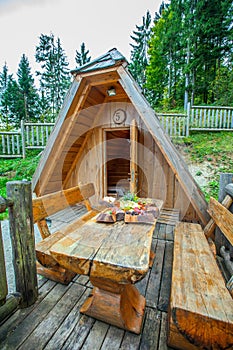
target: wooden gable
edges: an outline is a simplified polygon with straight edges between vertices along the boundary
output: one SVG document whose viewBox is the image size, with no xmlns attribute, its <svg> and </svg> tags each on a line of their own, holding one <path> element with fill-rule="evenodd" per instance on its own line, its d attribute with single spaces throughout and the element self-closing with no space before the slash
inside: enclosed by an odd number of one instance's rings
<svg viewBox="0 0 233 350">
<path fill-rule="evenodd" d="M 94 182 L 96 190 L 96 200 L 107 194 L 107 169 L 106 165 L 108 161 L 106 153 L 106 146 L 109 142 L 109 131 L 118 130 L 117 139 L 126 148 L 117 153 L 118 162 L 112 165 L 119 168 L 119 172 L 124 173 L 123 180 L 127 181 L 126 163 L 129 164 L 132 182 L 132 170 L 137 176 L 138 192 L 140 196 L 149 196 L 163 199 L 166 207 L 181 209 L 181 215 L 185 220 L 201 222 L 205 226 L 209 217 L 206 209 L 207 205 L 202 193 L 189 172 L 185 163 L 162 128 L 156 115 L 142 94 L 139 88 L 127 69 L 127 64 L 122 55 L 115 50 L 111 50 L 106 55 L 74 71 L 74 80 L 67 95 L 53 131 L 33 179 L 33 188 L 37 195 L 42 195 L 74 186 L 80 183 Z M 118 124 L 112 116 L 119 110 L 125 112 L 125 120 Z M 134 122 L 137 127 L 137 140 L 132 141 L 132 126 Z M 137 160 L 132 161 L 132 154 L 131 149 L 134 145 L 137 153 Z M 110 87 L 114 87 L 116 94 L 108 97 L 107 91 Z M 127 151 L 127 138 L 132 147 Z M 120 161 L 123 157 L 126 161 Z M 108 163 L 109 169 L 112 164 Z M 124 157 L 120 155 L 124 152 Z"/>
</svg>

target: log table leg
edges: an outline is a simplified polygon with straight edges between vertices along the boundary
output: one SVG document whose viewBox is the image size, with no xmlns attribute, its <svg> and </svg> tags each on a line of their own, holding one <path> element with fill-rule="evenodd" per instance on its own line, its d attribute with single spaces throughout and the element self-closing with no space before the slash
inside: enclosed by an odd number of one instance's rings
<svg viewBox="0 0 233 350">
<path fill-rule="evenodd" d="M 80 312 L 110 324 L 138 334 L 140 333 L 145 307 L 145 299 L 138 291 L 134 285 L 130 284 L 119 284 L 115 282 L 101 278 L 92 278 L 91 276 L 90 280 L 94 287 L 92 292 L 81 308 Z"/>
</svg>

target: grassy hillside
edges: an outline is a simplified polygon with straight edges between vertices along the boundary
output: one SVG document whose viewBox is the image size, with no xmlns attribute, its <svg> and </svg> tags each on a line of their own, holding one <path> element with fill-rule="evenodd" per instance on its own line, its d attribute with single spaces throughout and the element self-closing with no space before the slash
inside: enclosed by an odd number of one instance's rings
<svg viewBox="0 0 233 350">
<path fill-rule="evenodd" d="M 16 158 L 18 159 L 1 159 L 0 164 L 0 196 L 6 197 L 6 183 L 9 181 L 23 180 L 23 179 L 27 180 L 31 180 L 36 168 L 40 158 L 41 151 L 33 150 L 29 150 L 26 159 Z M 0 214 L 0 219 L 6 218 L 7 214 Z"/>
<path fill-rule="evenodd" d="M 217 199 L 219 187 L 219 173 L 233 173 L 233 132 L 194 132 L 190 137 L 173 141 L 182 154 L 186 161 L 192 174 L 204 193 L 207 201 L 211 195 Z"/>
</svg>

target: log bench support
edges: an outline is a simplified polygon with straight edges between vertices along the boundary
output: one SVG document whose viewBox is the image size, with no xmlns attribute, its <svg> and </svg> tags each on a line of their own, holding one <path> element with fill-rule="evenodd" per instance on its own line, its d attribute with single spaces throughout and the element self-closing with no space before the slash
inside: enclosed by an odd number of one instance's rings
<svg viewBox="0 0 233 350">
<path fill-rule="evenodd" d="M 210 249 L 206 238 L 200 225 L 191 223 L 180 222 L 176 227 L 174 233 L 174 257 L 173 264 L 171 294 L 169 310 L 169 318 L 168 345 L 175 348 L 191 350 L 198 349 L 233 349 L 233 305 L 232 298 L 225 285 L 225 282 Z"/>
<path fill-rule="evenodd" d="M 142 324 L 145 307 L 145 299 L 138 291 L 135 286 L 130 283 L 128 284 L 122 284 L 101 278 L 95 278 L 91 277 L 90 280 L 94 287 L 94 288 L 89 297 L 84 303 L 80 310 L 80 312 L 123 329 L 139 334 L 140 333 Z"/>
</svg>

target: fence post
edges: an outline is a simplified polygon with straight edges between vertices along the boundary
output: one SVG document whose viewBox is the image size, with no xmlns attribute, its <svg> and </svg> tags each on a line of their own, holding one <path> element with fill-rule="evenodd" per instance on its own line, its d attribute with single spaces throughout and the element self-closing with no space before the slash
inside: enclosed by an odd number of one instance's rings
<svg viewBox="0 0 233 350">
<path fill-rule="evenodd" d="M 24 120 L 21 120 L 21 132 L 22 148 L 22 155 L 24 159 L 26 155 L 26 151 L 25 138 L 25 131 Z"/>
<path fill-rule="evenodd" d="M 22 301 L 20 305 L 21 308 L 27 307 L 34 303 L 38 296 L 35 249 L 34 230 L 32 208 L 32 199 L 31 182 L 27 181 L 15 181 L 7 183 L 7 195 L 9 199 L 13 201 L 13 205 L 9 207 L 9 220 L 12 245 L 13 261 L 15 272 L 16 291 L 22 295 Z"/>
<path fill-rule="evenodd" d="M 190 118 L 190 114 L 191 104 L 192 103 L 188 102 L 187 106 L 187 110 L 186 125 L 186 137 L 190 136 L 189 135 L 189 130 Z"/>
<path fill-rule="evenodd" d="M 3 245 L 2 238 L 1 223 L 0 221 L 0 306 L 1 306 L 5 303 L 7 294 L 8 294 L 7 279 L 6 274 L 5 263 Z"/>
</svg>

